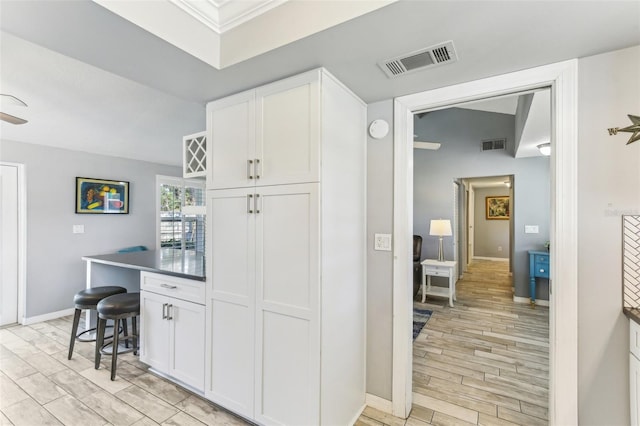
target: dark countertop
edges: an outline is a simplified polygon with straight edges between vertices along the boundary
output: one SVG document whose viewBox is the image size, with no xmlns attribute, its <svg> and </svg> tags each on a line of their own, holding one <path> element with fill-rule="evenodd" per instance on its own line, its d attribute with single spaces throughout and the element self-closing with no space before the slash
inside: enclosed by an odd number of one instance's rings
<svg viewBox="0 0 640 426">
<path fill-rule="evenodd" d="M 640 308 L 625 308 L 627 307 L 623 308 L 623 313 L 630 319 L 634 321 L 639 324 L 640 324 Z"/>
<path fill-rule="evenodd" d="M 124 253 L 117 253 L 89 256 L 82 257 L 82 260 L 109 265 L 158 273 L 189 279 L 201 281 L 205 281 L 205 269 L 204 254 L 200 252 L 186 251 L 183 255 L 183 251 L 167 248 L 154 251 L 143 251 Z"/>
</svg>

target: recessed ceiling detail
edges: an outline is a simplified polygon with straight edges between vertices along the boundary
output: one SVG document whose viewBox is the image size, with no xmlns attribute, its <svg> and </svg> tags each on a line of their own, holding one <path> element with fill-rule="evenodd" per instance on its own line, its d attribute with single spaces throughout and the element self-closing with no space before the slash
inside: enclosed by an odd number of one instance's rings
<svg viewBox="0 0 640 426">
<path fill-rule="evenodd" d="M 258 16 L 284 3 L 289 0 L 244 0 L 240 1 L 224 0 L 202 0 L 198 1 L 186 0 L 168 0 L 173 4 L 219 34 L 221 34 Z"/>
<path fill-rule="evenodd" d="M 456 62 L 458 60 L 453 41 L 448 41 L 443 43 L 429 47 L 390 59 L 383 61 L 378 64 L 388 77 L 392 78 L 412 72 L 418 71 L 433 66 Z"/>
</svg>

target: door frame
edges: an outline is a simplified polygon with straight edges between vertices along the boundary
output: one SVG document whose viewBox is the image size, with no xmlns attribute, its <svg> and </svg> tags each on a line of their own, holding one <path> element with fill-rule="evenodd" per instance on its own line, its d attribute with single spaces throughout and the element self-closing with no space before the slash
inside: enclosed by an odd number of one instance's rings
<svg viewBox="0 0 640 426">
<path fill-rule="evenodd" d="M 413 113 L 421 110 L 441 108 L 464 102 L 551 86 L 552 118 L 551 142 L 553 149 L 550 159 L 551 169 L 551 222 L 550 239 L 553 250 L 550 255 L 551 268 L 550 287 L 550 329 L 549 424 L 578 424 L 578 398 L 577 283 L 578 279 L 577 224 L 578 73 L 578 60 L 566 61 L 404 96 L 394 99 L 394 199 L 393 228 L 395 243 L 393 249 L 393 334 L 392 401 L 393 415 L 405 418 L 409 415 L 412 404 L 412 345 L 411 328 L 412 320 L 411 239 L 413 223 Z M 552 282 L 563 283 L 556 288 Z"/>
<path fill-rule="evenodd" d="M 17 205 L 18 233 L 17 237 L 18 251 L 17 255 L 18 259 L 18 287 L 17 291 L 18 295 L 17 300 L 17 323 L 25 325 L 26 305 L 26 262 L 27 220 L 26 185 L 26 180 L 25 165 L 20 163 L 0 161 L 0 166 L 17 167 Z"/>
</svg>

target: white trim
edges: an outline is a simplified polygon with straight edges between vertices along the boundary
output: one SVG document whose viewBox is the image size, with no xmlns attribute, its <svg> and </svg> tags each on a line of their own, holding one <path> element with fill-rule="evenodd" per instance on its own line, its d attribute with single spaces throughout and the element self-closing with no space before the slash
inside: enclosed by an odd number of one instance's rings
<svg viewBox="0 0 640 426">
<path fill-rule="evenodd" d="M 552 90 L 552 138 L 551 173 L 552 191 L 550 240 L 554 249 L 551 253 L 551 280 L 563 283 L 554 287 L 551 295 L 550 324 L 550 373 L 549 424 L 578 424 L 577 269 L 578 260 L 577 245 L 577 107 L 578 66 L 577 59 L 400 97 L 394 100 L 394 212 L 393 331 L 392 401 L 394 416 L 407 418 L 411 408 L 412 355 L 410 331 L 411 293 L 409 289 L 412 285 L 409 273 L 411 266 L 411 243 L 410 238 L 413 220 L 413 143 L 413 111 L 440 108 L 468 101 L 551 86 Z"/>
<path fill-rule="evenodd" d="M 366 393 L 365 399 L 366 405 L 373 408 L 386 413 L 392 414 L 393 407 L 392 402 L 388 400 L 372 394 Z"/>
<path fill-rule="evenodd" d="M 530 298 L 526 297 L 513 296 L 513 299 L 514 303 L 526 304 L 530 304 Z M 536 299 L 535 304 L 537 305 L 549 307 L 551 303 L 547 300 L 540 299 Z"/>
<path fill-rule="evenodd" d="M 32 317 L 24 317 L 22 325 L 29 325 L 59 318 L 66 316 L 73 315 L 75 311 L 75 308 L 70 308 L 58 311 Z"/>
<path fill-rule="evenodd" d="M 26 286 L 27 268 L 26 264 L 27 254 L 27 205 L 26 182 L 26 168 L 25 164 L 1 161 L 0 165 L 12 166 L 17 168 L 17 182 L 18 210 L 17 214 L 18 218 L 18 270 L 17 321 L 24 326 L 25 323 L 26 307 Z"/>
<path fill-rule="evenodd" d="M 490 257 L 478 256 L 474 256 L 473 255 L 472 260 L 488 260 L 492 261 L 509 262 L 509 258 L 504 258 Z"/>
</svg>

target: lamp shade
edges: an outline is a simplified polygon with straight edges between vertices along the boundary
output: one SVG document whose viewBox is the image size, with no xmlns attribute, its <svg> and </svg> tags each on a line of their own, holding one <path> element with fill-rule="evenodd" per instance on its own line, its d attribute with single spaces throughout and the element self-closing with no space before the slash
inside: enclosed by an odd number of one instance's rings
<svg viewBox="0 0 640 426">
<path fill-rule="evenodd" d="M 451 236 L 452 234 L 451 222 L 448 220 L 438 219 L 440 220 L 430 220 L 430 229 L 429 234 L 433 236 Z"/>
</svg>

